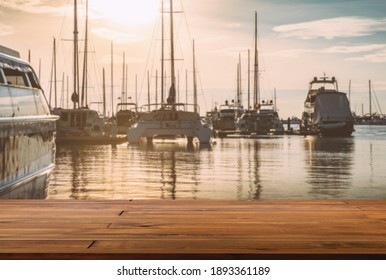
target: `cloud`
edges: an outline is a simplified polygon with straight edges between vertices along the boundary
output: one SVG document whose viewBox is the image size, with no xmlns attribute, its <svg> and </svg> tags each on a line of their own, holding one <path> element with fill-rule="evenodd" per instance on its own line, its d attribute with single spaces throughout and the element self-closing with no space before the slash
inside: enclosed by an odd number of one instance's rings
<svg viewBox="0 0 386 280">
<path fill-rule="evenodd" d="M 374 19 L 359 17 L 336 17 L 338 18 L 325 19 L 313 21 L 294 24 L 282 25 L 274 27 L 273 30 L 278 33 L 280 37 L 293 37 L 306 40 L 310 39 L 321 38 L 329 39 L 330 40 L 339 37 L 343 38 L 367 36 L 379 32 L 386 31 L 386 18 L 378 19 Z"/>
<path fill-rule="evenodd" d="M 368 44 L 368 45 L 348 46 L 335 46 L 325 49 L 324 52 L 333 53 L 353 53 L 370 52 L 374 51 L 385 50 L 386 48 L 386 44 Z"/>
<path fill-rule="evenodd" d="M 24 12 L 28 13 L 39 14 L 62 14 L 67 10 L 67 6 L 58 6 L 56 7 L 52 6 L 44 5 L 46 1 L 42 0 L 20 0 L 16 1 L 4 0 L 0 0 L 0 7 Z"/>
<path fill-rule="evenodd" d="M 0 36 L 6 36 L 12 34 L 13 34 L 14 31 L 12 27 L 4 24 L 2 23 L 0 23 Z"/>
<path fill-rule="evenodd" d="M 127 43 L 138 42 L 142 40 L 142 38 L 132 34 L 116 31 L 111 30 L 106 28 L 94 28 L 93 30 L 92 28 L 92 33 L 97 35 L 98 36 L 115 42 L 121 44 Z"/>
<path fill-rule="evenodd" d="M 363 61 L 375 63 L 385 63 L 386 61 L 386 49 L 370 54 L 366 54 L 362 56 L 352 57 L 347 59 L 347 60 L 352 61 Z"/>
<path fill-rule="evenodd" d="M 272 53 L 267 55 L 289 58 L 298 58 L 304 55 L 309 54 L 359 54 L 356 56 L 347 58 L 344 60 L 355 61 L 365 61 L 375 63 L 381 63 L 386 62 L 386 44 L 368 44 L 366 45 L 360 45 L 346 46 L 348 45 L 333 46 L 328 48 L 320 49 L 292 49 L 284 50 Z"/>
</svg>

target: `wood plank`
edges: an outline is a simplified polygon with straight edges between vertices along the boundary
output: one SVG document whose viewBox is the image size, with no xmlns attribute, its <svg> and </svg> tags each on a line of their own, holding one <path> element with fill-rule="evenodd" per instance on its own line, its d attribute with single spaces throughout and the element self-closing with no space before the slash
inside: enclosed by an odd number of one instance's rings
<svg viewBox="0 0 386 280">
<path fill-rule="evenodd" d="M 99 258 L 117 256 L 125 258 L 146 257 L 168 258 L 173 255 L 185 258 L 212 256 L 219 258 L 229 258 L 237 256 L 241 258 L 260 257 L 268 255 L 291 258 L 291 256 L 333 256 L 337 255 L 352 256 L 386 256 L 386 201 L 348 200 L 302 201 L 278 200 L 242 201 L 192 200 L 152 200 L 106 201 L 3 200 L 0 204 L 0 258 L 43 258 L 47 257 L 62 258 L 63 254 L 77 258 Z"/>
</svg>

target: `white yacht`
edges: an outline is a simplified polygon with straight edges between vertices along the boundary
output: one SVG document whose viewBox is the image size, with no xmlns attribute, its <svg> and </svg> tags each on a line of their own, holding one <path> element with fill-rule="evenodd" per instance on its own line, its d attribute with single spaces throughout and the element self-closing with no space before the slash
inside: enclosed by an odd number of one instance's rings
<svg viewBox="0 0 386 280">
<path fill-rule="evenodd" d="M 49 174 L 54 165 L 55 153 L 55 124 L 57 117 L 52 115 L 40 84 L 33 69 L 28 62 L 21 60 L 18 52 L 0 45 L 0 172 L 0 198 L 45 198 L 45 189 L 47 185 Z"/>
<path fill-rule="evenodd" d="M 325 76 L 320 78 L 315 77 L 310 83 L 306 99 L 304 103 L 304 109 L 300 126 L 300 130 L 301 134 L 317 134 L 327 136 L 350 136 L 354 130 L 354 118 L 351 112 L 348 99 L 346 93 L 340 92 L 338 88 L 337 80 L 333 77 L 330 79 Z"/>
<path fill-rule="evenodd" d="M 118 103 L 117 106 L 116 114 L 116 118 L 117 134 L 122 134 L 126 135 L 129 128 L 134 125 L 138 121 L 139 115 L 138 109 L 136 103 Z"/>
</svg>

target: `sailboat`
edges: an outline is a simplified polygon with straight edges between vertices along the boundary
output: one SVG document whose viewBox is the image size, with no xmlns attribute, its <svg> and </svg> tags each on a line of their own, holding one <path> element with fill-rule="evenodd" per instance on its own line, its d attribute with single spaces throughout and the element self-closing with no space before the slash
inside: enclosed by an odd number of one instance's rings
<svg viewBox="0 0 386 280">
<path fill-rule="evenodd" d="M 330 79 L 325 76 L 320 78 L 315 77 L 310 83 L 306 99 L 304 103 L 304 109 L 300 126 L 300 134 L 311 134 L 327 136 L 350 136 L 354 130 L 354 118 L 351 112 L 349 102 L 346 93 L 340 92 L 338 88 L 337 80 L 333 77 Z"/>
<path fill-rule="evenodd" d="M 241 103 L 241 59 L 239 55 L 239 62 L 237 66 L 237 81 L 236 100 L 232 100 L 230 104 L 228 100 L 225 101 L 225 104 L 220 105 L 218 113 L 218 117 L 215 123 L 216 134 L 217 134 L 219 138 L 223 138 L 236 133 L 237 131 L 237 121 L 242 115 L 244 111 L 243 107 Z"/>
<path fill-rule="evenodd" d="M 123 53 L 123 60 L 122 83 L 122 91 L 121 102 L 117 104 L 116 112 L 115 119 L 116 117 L 117 134 L 126 135 L 129 128 L 138 121 L 138 111 L 137 104 L 132 102 L 124 102 L 128 99 L 127 94 L 127 66 L 125 63 L 125 53 Z"/>
<path fill-rule="evenodd" d="M 284 132 L 284 126 L 279 118 L 278 113 L 276 109 L 276 102 L 273 102 L 273 100 L 260 100 L 259 77 L 258 55 L 257 44 L 257 12 L 255 12 L 255 27 L 254 66 L 254 99 L 253 97 L 254 104 L 253 108 L 249 108 L 237 119 L 236 124 L 239 134 L 245 134 L 250 135 L 283 134 Z"/>
<path fill-rule="evenodd" d="M 362 124 L 369 125 L 386 125 L 386 114 L 383 114 L 383 113 L 374 90 L 372 91 L 371 79 L 370 81 L 369 79 L 369 113 L 366 114 L 362 116 L 356 116 L 355 119 L 355 124 L 358 125 L 364 125 Z M 380 113 L 373 112 L 372 107 L 372 95 L 374 95 L 376 101 L 375 105 L 379 105 L 375 107 Z"/>
<path fill-rule="evenodd" d="M 86 3 L 86 18 L 85 41 L 84 61 L 82 93 L 81 98 L 79 98 L 79 69 L 78 46 L 78 35 L 77 12 L 77 0 L 74 0 L 74 26 L 73 65 L 73 93 L 70 100 L 73 102 L 73 108 L 55 108 L 52 110 L 53 114 L 58 115 L 59 119 L 57 122 L 57 143 L 74 144 L 107 144 L 124 142 L 125 138 L 117 138 L 116 135 L 111 135 L 106 132 L 105 121 L 104 117 L 97 111 L 89 108 L 87 104 L 87 77 L 87 37 L 88 7 L 88 0 Z"/>
<path fill-rule="evenodd" d="M 150 104 L 147 112 L 141 113 L 138 122 L 128 129 L 127 136 L 129 143 L 137 143 L 142 139 L 147 139 L 147 143 L 152 143 L 153 139 L 158 137 L 174 139 L 179 137 L 183 137 L 187 138 L 188 144 L 192 144 L 194 137 L 198 139 L 200 143 L 209 143 L 212 136 L 212 130 L 204 125 L 198 112 L 196 103 L 193 111 L 186 111 L 186 104 L 176 102 L 176 79 L 174 65 L 174 45 L 173 22 L 173 1 L 170 0 L 170 28 L 171 56 L 170 60 L 171 74 L 171 85 L 166 103 L 162 103 L 159 109 L 150 110 Z"/>
</svg>

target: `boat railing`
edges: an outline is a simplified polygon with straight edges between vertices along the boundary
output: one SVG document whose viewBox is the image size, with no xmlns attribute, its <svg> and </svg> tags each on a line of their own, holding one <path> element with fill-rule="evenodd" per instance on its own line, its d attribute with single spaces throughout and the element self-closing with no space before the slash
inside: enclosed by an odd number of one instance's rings
<svg viewBox="0 0 386 280">
<path fill-rule="evenodd" d="M 138 107 L 136 103 L 130 102 L 128 103 L 118 103 L 117 106 L 116 112 L 120 111 L 121 110 L 132 110 L 134 109 L 137 113 L 138 111 Z"/>
<path fill-rule="evenodd" d="M 179 110 L 195 112 L 200 113 L 200 109 L 199 105 L 194 104 L 182 103 L 175 103 L 171 104 L 165 103 L 153 103 L 151 104 L 142 105 L 139 111 L 142 112 L 148 112 L 156 110 Z"/>
</svg>

